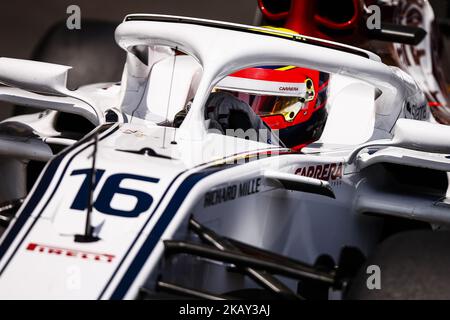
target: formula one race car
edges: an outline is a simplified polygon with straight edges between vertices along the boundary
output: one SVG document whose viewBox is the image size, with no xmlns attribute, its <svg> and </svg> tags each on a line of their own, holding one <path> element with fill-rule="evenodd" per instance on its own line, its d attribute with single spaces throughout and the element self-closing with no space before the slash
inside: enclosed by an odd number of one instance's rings
<svg viewBox="0 0 450 320">
<path fill-rule="evenodd" d="M 116 41 L 128 54 L 121 83 L 92 84 L 71 92 L 66 86 L 69 66 L 5 58 L 0 58 L 0 100 L 43 109 L 41 113 L 14 117 L 0 123 L 1 184 L 1 221 L 7 228 L 0 243 L 0 297 L 4 299 L 22 298 L 67 299 L 156 299 L 181 297 L 216 299 L 251 298 L 323 299 L 332 298 L 450 297 L 448 272 L 448 233 L 440 230 L 450 222 L 447 173 L 450 169 L 450 127 L 429 123 L 430 114 L 424 107 L 427 99 L 412 78 L 398 68 L 385 66 L 376 55 L 350 46 L 274 30 L 206 20 L 158 15 L 129 15 L 116 31 Z M 365 264 L 380 266 L 382 290 L 369 290 Z M 305 124 L 288 147 L 279 131 Z M 333 78 L 326 91 L 327 76 Z M 411 119 L 419 113 L 422 121 Z"/>
</svg>

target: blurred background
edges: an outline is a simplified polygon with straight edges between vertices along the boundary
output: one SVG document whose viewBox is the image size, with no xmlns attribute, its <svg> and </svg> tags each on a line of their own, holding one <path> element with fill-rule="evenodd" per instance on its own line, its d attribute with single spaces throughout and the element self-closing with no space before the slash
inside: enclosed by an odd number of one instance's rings
<svg viewBox="0 0 450 320">
<path fill-rule="evenodd" d="M 156 13 L 180 15 L 228 21 L 249 24 L 253 24 L 258 15 L 257 0 L 191 0 L 187 1 L 177 0 L 130 0 L 122 1 L 100 0 L 13 0 L 0 0 L 0 56 L 19 58 L 32 58 L 38 60 L 51 54 L 56 62 L 64 60 L 64 50 L 56 52 L 48 52 L 54 50 L 44 45 L 52 36 L 64 40 L 65 32 L 72 33 L 80 33 L 91 27 L 95 27 L 95 20 L 110 22 L 108 26 L 97 27 L 99 33 L 105 33 L 109 43 L 102 44 L 99 54 L 103 51 L 108 54 L 121 56 L 122 52 L 114 44 L 114 29 L 127 13 Z M 50 29 L 57 23 L 66 20 L 69 15 L 66 12 L 67 7 L 74 4 L 81 8 L 82 24 L 82 30 Z M 448 36 L 450 4 L 448 0 L 431 0 L 441 27 L 445 29 Z M 11 115 L 13 108 L 0 104 L 0 120 Z M 122 65 L 106 71 L 119 80 Z M 87 82 L 102 81 L 102 74 L 96 73 L 91 75 Z M 68 50 L 78 45 L 72 41 L 68 46 Z M 88 58 L 83 56 L 83 52 L 80 53 L 79 59 Z M 446 45 L 450 48 L 450 43 L 446 39 Z"/>
<path fill-rule="evenodd" d="M 92 27 L 92 23 L 83 22 L 96 20 L 111 22 L 110 27 L 104 27 L 97 31 L 105 34 L 111 41 L 111 46 L 103 45 L 104 51 L 114 55 L 122 54 L 121 50 L 114 47 L 114 29 L 128 13 L 155 13 L 180 15 L 252 24 L 257 8 L 257 0 L 183 0 L 128 0 L 124 1 L 96 0 L 0 0 L 0 56 L 27 59 L 42 56 L 48 56 L 48 53 L 38 52 L 43 50 L 39 45 L 55 24 L 66 20 L 69 15 L 66 13 L 67 7 L 74 4 L 79 6 L 81 10 L 82 24 L 82 30 L 63 30 L 68 33 L 78 33 L 83 32 Z M 0 120 L 10 116 L 13 111 L 12 107 L 0 102 Z M 100 74 L 96 73 L 87 82 L 105 81 Z M 122 65 L 111 72 L 120 80 L 120 69 L 124 66 Z M 59 34 L 55 36 L 61 39 L 64 35 Z M 63 57 L 52 60 L 64 60 Z M 80 59 L 89 58 L 80 56 Z"/>
<path fill-rule="evenodd" d="M 252 23 L 257 7 L 256 0 L 160 0 L 128 0 L 124 1 L 108 0 L 0 0 L 0 9 L 0 56 L 10 56 L 20 58 L 28 58 L 38 42 L 52 25 L 68 17 L 66 10 L 69 5 L 78 5 L 81 9 L 82 19 L 92 19 L 112 22 L 118 25 L 128 13 L 157 13 L 189 16 L 222 20 L 243 23 Z"/>
</svg>

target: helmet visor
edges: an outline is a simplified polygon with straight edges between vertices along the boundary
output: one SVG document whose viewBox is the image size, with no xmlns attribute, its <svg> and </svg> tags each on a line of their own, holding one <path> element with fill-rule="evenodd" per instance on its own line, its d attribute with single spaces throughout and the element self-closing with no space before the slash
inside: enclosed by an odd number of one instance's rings
<svg viewBox="0 0 450 320">
<path fill-rule="evenodd" d="M 267 95 L 233 91 L 223 90 L 235 96 L 239 99 L 247 103 L 252 108 L 255 113 L 261 117 L 273 116 L 278 115 L 283 117 L 286 122 L 292 122 L 300 112 L 307 112 L 309 102 L 314 98 L 314 93 L 309 94 L 309 91 L 303 97 L 295 96 L 283 96 Z"/>
</svg>

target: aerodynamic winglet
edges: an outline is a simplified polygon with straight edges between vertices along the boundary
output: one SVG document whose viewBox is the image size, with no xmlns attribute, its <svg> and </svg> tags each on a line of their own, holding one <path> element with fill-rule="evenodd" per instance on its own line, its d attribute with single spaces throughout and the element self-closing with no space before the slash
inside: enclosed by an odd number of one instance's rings
<svg viewBox="0 0 450 320">
<path fill-rule="evenodd" d="M 274 171 L 264 171 L 264 177 L 269 180 L 275 181 L 281 184 L 285 189 L 295 191 L 299 191 L 309 193 L 317 194 L 329 197 L 334 199 L 336 198 L 332 188 L 328 182 L 313 178 L 305 177 L 293 174 L 286 173 Z"/>
</svg>

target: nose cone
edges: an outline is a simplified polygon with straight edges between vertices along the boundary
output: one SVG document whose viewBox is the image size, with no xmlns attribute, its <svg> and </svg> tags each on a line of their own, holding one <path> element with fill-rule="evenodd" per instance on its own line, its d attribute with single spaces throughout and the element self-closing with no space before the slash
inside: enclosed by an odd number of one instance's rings
<svg viewBox="0 0 450 320">
<path fill-rule="evenodd" d="M 171 198 L 169 190 L 181 173 L 187 171 L 183 162 L 166 157 L 154 156 L 164 150 L 159 133 L 146 137 L 148 142 L 144 142 L 145 133 L 137 131 L 119 130 L 105 138 L 100 136 L 96 154 L 95 185 L 91 185 L 92 159 L 93 145 L 91 140 L 74 147 L 62 159 L 54 160 L 48 166 L 19 214 L 27 222 L 14 226 L 17 233 L 6 256 L 1 257 L 9 262 L 0 277 L 0 297 L 7 298 L 78 299 L 94 299 L 98 298 L 139 236 L 151 230 L 151 222 L 158 218 L 158 208 L 164 208 L 164 201 Z M 97 240 L 89 243 L 78 242 L 76 236 L 85 234 L 86 221 L 89 221 Z M 144 154 L 123 151 L 119 149 L 140 150 L 144 146 L 155 153 Z M 79 279 L 81 283 L 73 283 L 67 280 L 73 273 L 84 276 Z M 92 191 L 91 219 L 87 220 L 90 195 Z M 135 135 L 142 136 L 142 141 Z"/>
</svg>

